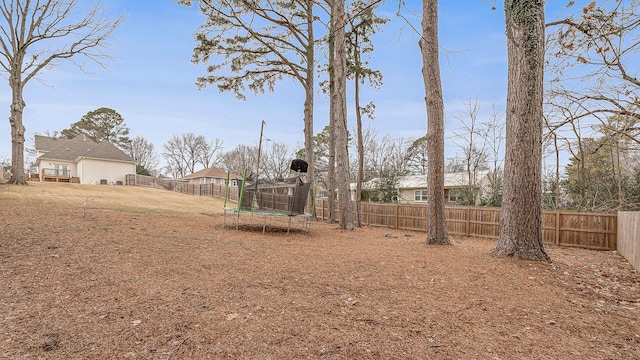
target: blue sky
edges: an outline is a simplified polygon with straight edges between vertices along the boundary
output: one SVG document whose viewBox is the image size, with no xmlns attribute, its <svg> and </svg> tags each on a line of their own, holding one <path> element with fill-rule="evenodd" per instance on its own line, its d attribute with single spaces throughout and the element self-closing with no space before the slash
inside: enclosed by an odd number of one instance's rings
<svg viewBox="0 0 640 360">
<path fill-rule="evenodd" d="M 241 143 L 257 144 L 261 121 L 266 120 L 265 137 L 299 147 L 303 142 L 302 114 L 304 95 L 299 83 L 286 79 L 277 85 L 275 93 L 259 95 L 247 94 L 247 101 L 237 100 L 231 93 L 219 93 L 215 86 L 198 91 L 195 85 L 196 78 L 205 74 L 205 67 L 190 62 L 194 45 L 193 34 L 204 19 L 196 7 L 188 8 L 175 4 L 170 0 L 155 0 L 152 7 L 148 1 L 112 0 L 105 2 L 110 14 L 124 14 L 128 18 L 115 33 L 106 52 L 114 58 L 107 63 L 108 70 L 91 64 L 85 74 L 69 63 L 40 73 L 41 82 L 32 81 L 25 88 L 24 97 L 26 104 L 24 119 L 28 139 L 36 133 L 64 129 L 88 112 L 101 107 L 113 108 L 123 116 L 132 136 L 141 135 L 154 143 L 157 152 L 162 153 L 162 146 L 173 134 L 192 133 L 223 140 L 226 152 Z M 459 126 L 453 117 L 463 113 L 465 103 L 477 97 L 481 102 L 483 116 L 487 116 L 494 102 L 502 112 L 506 98 L 507 64 L 502 3 L 484 0 L 461 0 L 457 1 L 440 1 L 440 24 L 441 66 L 448 134 Z M 362 102 L 373 101 L 376 105 L 375 120 L 365 122 L 376 128 L 380 137 L 386 133 L 394 137 L 420 137 L 426 133 L 426 116 L 418 37 L 404 19 L 396 16 L 397 1 L 389 1 L 381 8 L 391 21 L 374 37 L 376 49 L 370 60 L 371 66 L 383 72 L 384 84 L 380 91 L 364 90 Z M 9 116 L 10 92 L 6 79 L 0 87 L 0 108 L 5 114 L 0 130 L 0 159 L 11 155 Z M 316 98 L 315 129 L 318 133 L 328 122 L 328 99 L 318 91 Z M 413 11 L 402 10 L 403 16 L 419 29 L 420 1 L 405 0 L 407 8 Z M 554 1 L 548 7 L 547 19 L 554 18 L 565 5 L 565 1 Z M 456 148 L 448 140 L 446 156 L 455 156 Z"/>
</svg>

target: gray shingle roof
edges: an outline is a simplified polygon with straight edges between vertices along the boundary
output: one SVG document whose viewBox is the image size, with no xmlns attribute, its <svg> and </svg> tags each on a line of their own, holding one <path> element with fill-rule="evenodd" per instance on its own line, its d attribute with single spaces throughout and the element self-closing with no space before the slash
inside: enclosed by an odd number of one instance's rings
<svg viewBox="0 0 640 360">
<path fill-rule="evenodd" d="M 84 156 L 93 158 L 119 161 L 128 162 L 136 162 L 134 159 L 116 147 L 108 141 L 102 141 L 94 147 Z"/>
<path fill-rule="evenodd" d="M 408 189 L 415 188 L 424 188 L 428 187 L 428 180 L 427 175 L 408 175 L 402 177 L 399 179 L 398 188 Z M 469 184 L 469 177 L 467 172 L 458 172 L 454 173 L 444 173 L 444 188 L 456 188 L 466 186 Z M 489 171 L 477 171 L 475 174 L 476 178 L 475 182 L 478 183 L 485 177 L 489 175 Z"/>
<path fill-rule="evenodd" d="M 70 140 L 66 138 L 61 138 L 51 137 L 39 135 L 34 135 L 35 149 L 41 152 L 47 152 L 52 150 L 62 145 Z"/>
<path fill-rule="evenodd" d="M 206 168 L 191 174 L 187 176 L 183 177 L 183 179 L 208 178 L 212 178 L 227 179 L 227 172 L 221 169 L 214 167 L 210 168 Z M 243 177 L 232 173 L 230 176 L 232 179 L 241 178 Z"/>
<path fill-rule="evenodd" d="M 40 145 L 44 144 L 46 146 L 56 142 L 59 146 L 57 146 L 38 158 L 40 160 L 60 160 L 73 162 L 79 157 L 135 163 L 135 160 L 116 147 L 108 141 L 103 141 L 96 143 L 82 135 L 79 135 L 72 139 L 61 139 L 66 141 L 57 142 L 58 140 L 44 140 L 40 139 Z M 36 143 L 36 150 L 43 150 L 38 147 L 39 143 Z"/>
<path fill-rule="evenodd" d="M 407 175 L 399 178 L 397 186 L 400 189 L 420 189 L 428 187 L 428 180 L 427 175 Z M 457 188 L 469 185 L 469 177 L 467 172 L 459 172 L 457 173 L 444 173 L 444 188 Z M 380 180 L 379 178 L 375 178 L 363 183 L 363 189 L 374 189 Z M 489 175 L 490 171 L 478 171 L 476 174 L 476 183 L 480 183 L 483 178 Z M 351 189 L 355 190 L 356 183 L 351 183 Z"/>
</svg>

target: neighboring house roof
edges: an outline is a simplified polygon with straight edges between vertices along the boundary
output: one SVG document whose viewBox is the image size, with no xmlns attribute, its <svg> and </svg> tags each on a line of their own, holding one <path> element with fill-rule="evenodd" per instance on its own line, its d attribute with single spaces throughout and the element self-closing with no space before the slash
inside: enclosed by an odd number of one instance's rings
<svg viewBox="0 0 640 360">
<path fill-rule="evenodd" d="M 379 180 L 379 178 L 374 178 L 370 180 L 362 183 L 362 189 L 365 190 L 371 190 L 376 188 L 378 184 Z M 357 184 L 355 183 L 350 183 L 350 190 L 355 192 Z"/>
<path fill-rule="evenodd" d="M 421 188 L 427 188 L 428 182 L 427 175 L 407 175 L 401 177 L 398 182 L 398 189 Z M 445 177 L 446 179 L 446 174 Z"/>
<path fill-rule="evenodd" d="M 397 186 L 398 189 L 424 189 L 428 187 L 428 180 L 427 175 L 407 175 L 399 178 Z M 458 173 L 444 173 L 444 188 L 456 188 L 469 185 L 469 177 L 467 172 L 460 172 Z M 376 188 L 379 178 L 375 178 L 363 183 L 363 189 L 372 189 Z M 476 184 L 479 185 L 483 178 L 489 175 L 490 171 L 478 171 L 476 174 Z M 353 183 L 351 184 L 351 190 L 355 190 L 357 184 Z"/>
<path fill-rule="evenodd" d="M 62 145 L 70 140 L 66 138 L 61 138 L 51 137 L 39 135 L 34 136 L 35 147 L 36 151 L 43 152 L 48 152 Z"/>
<path fill-rule="evenodd" d="M 409 175 L 401 177 L 398 183 L 398 188 L 404 189 L 419 188 L 428 188 L 428 182 L 427 175 Z M 455 188 L 469 185 L 469 177 L 467 172 L 458 172 L 456 173 L 444 173 L 444 188 Z M 475 175 L 476 179 L 475 184 L 480 186 L 480 183 L 485 177 L 489 175 L 490 171 L 478 171 Z"/>
<path fill-rule="evenodd" d="M 58 160 L 71 162 L 75 162 L 81 158 L 88 158 L 124 162 L 137 163 L 134 159 L 116 147 L 108 141 L 103 141 L 96 143 L 82 135 L 79 135 L 72 139 L 59 139 L 49 138 L 49 140 L 43 140 L 41 136 L 38 143 L 36 141 L 36 151 L 44 151 L 38 145 L 47 147 L 53 144 L 58 144 L 56 147 L 51 149 L 37 159 L 40 160 Z"/>
<path fill-rule="evenodd" d="M 444 181 L 444 188 L 453 188 L 457 187 L 466 186 L 470 184 L 469 178 L 469 174 L 466 172 L 459 172 L 455 173 L 449 173 L 445 174 Z M 490 176 L 491 172 L 488 170 L 483 170 L 475 172 L 475 186 L 483 186 L 483 181 Z"/>
<path fill-rule="evenodd" d="M 206 168 L 191 174 L 182 178 L 183 179 L 209 178 L 213 178 L 226 179 L 227 177 L 227 172 L 221 169 L 214 167 Z M 238 175 L 231 173 L 229 178 L 236 179 L 240 179 L 243 177 Z"/>
</svg>

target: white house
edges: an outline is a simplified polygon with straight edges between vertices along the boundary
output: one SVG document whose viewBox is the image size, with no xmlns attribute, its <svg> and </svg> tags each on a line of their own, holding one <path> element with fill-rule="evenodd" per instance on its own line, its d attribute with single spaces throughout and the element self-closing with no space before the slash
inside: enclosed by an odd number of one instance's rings
<svg viewBox="0 0 640 360">
<path fill-rule="evenodd" d="M 136 173 L 136 161 L 108 141 L 103 141 L 96 143 L 82 134 L 72 139 L 57 138 L 35 135 L 36 160 L 40 181 L 73 182 L 84 184 L 124 184 L 126 175 Z"/>
<path fill-rule="evenodd" d="M 409 175 L 401 178 L 398 184 L 399 198 L 399 202 L 418 203 L 427 202 L 427 175 Z M 454 173 L 444 173 L 444 190 L 445 204 L 455 204 L 462 200 L 464 195 L 470 184 L 469 180 L 469 176 L 467 172 L 458 172 Z M 475 180 L 472 184 L 477 191 L 478 197 L 477 202 L 490 185 L 490 171 L 478 171 L 475 175 Z"/>
<path fill-rule="evenodd" d="M 425 203 L 427 199 L 428 180 L 427 175 L 407 175 L 399 178 L 397 185 L 398 195 L 398 202 L 407 203 Z M 456 173 L 448 173 L 444 174 L 444 190 L 445 204 L 457 204 L 462 198 L 465 191 L 469 186 L 469 177 L 467 172 L 458 172 Z M 477 171 L 474 186 L 478 190 L 479 199 L 491 184 L 490 171 Z M 376 188 L 378 177 L 363 183 L 362 189 L 371 190 Z M 352 199 L 355 199 L 355 183 L 351 183 Z"/>
<path fill-rule="evenodd" d="M 188 180 L 190 184 L 204 184 L 225 185 L 227 177 L 227 172 L 221 169 L 214 167 L 206 168 L 189 175 L 182 178 L 182 180 Z M 242 179 L 242 176 L 231 173 L 230 176 L 231 182 L 231 186 L 237 186 L 236 179 Z"/>
</svg>

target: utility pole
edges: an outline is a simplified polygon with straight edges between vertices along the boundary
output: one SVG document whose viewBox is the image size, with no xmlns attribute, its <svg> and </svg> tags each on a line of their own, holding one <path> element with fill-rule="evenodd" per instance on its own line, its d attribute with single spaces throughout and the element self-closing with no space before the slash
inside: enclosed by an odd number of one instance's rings
<svg viewBox="0 0 640 360">
<path fill-rule="evenodd" d="M 258 188 L 259 170 L 261 154 L 261 149 L 263 137 L 263 133 L 264 127 L 267 123 L 263 120 L 262 119 L 261 128 L 259 142 L 257 159 L 256 174 L 254 182 L 254 192 L 252 205 L 255 204 L 257 208 L 257 194 Z"/>
</svg>

